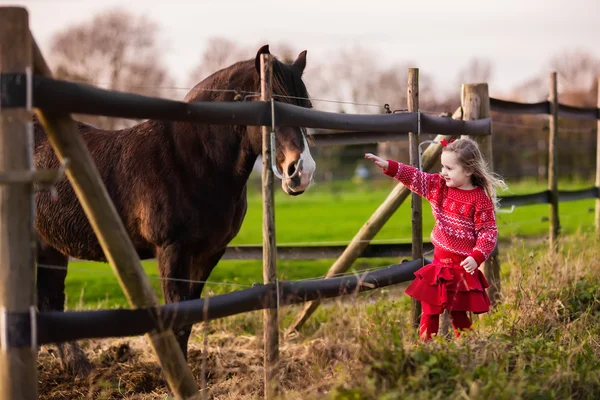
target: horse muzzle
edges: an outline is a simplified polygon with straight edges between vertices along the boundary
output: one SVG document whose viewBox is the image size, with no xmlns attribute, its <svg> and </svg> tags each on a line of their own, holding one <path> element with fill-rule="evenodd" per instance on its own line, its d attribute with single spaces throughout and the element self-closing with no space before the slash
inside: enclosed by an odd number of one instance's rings
<svg viewBox="0 0 600 400">
<path fill-rule="evenodd" d="M 311 160 L 313 165 L 312 169 L 310 163 L 305 163 L 303 159 L 301 159 L 296 162 L 290 163 L 284 171 L 282 182 L 282 190 L 289 195 L 294 196 L 302 194 L 311 184 L 314 171 L 314 161 Z"/>
</svg>

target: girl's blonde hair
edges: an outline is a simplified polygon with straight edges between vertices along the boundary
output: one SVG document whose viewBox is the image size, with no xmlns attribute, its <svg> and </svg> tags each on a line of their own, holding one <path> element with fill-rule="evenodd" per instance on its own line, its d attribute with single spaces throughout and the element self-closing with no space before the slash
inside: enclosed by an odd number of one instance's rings
<svg viewBox="0 0 600 400">
<path fill-rule="evenodd" d="M 471 179 L 473 185 L 481 186 L 487 195 L 493 202 L 495 206 L 499 206 L 496 195 L 496 188 L 506 189 L 507 187 L 502 178 L 491 171 L 488 166 L 476 142 L 468 138 L 461 138 L 461 139 L 453 141 L 443 148 L 443 151 L 449 151 L 453 152 L 457 155 L 457 159 L 461 166 L 467 171 L 472 172 Z"/>
</svg>

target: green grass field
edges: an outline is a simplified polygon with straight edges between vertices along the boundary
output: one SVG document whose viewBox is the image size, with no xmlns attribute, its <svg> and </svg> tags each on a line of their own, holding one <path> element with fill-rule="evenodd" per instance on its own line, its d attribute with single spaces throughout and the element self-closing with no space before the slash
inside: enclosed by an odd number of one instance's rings
<svg viewBox="0 0 600 400">
<path fill-rule="evenodd" d="M 393 181 L 383 180 L 358 185 L 348 182 L 341 182 L 330 185 L 316 185 L 302 196 L 290 197 L 278 190 L 276 196 L 276 232 L 278 245 L 305 244 L 348 243 L 364 223 L 384 200 L 394 185 Z M 67 303 L 69 309 L 92 308 L 126 307 L 127 303 L 115 278 L 107 264 L 76 261 L 70 263 L 67 281 Z M 549 205 L 543 204 L 518 208 L 511 214 L 498 213 L 498 223 L 501 239 L 507 239 L 524 236 L 531 237 L 544 237 L 548 231 Z M 262 261 L 221 261 L 212 274 L 206 289 L 209 294 L 220 293 L 246 288 L 257 282 L 262 282 Z M 562 233 L 593 230 L 594 200 L 577 201 L 561 203 L 559 207 Z M 252 192 L 249 196 L 249 208 L 241 231 L 231 244 L 261 244 L 261 194 Z M 298 279 L 322 276 L 334 260 L 278 261 L 278 270 L 281 279 Z M 375 240 L 411 242 L 410 205 L 407 201 L 396 213 L 376 237 Z M 531 182 L 508 185 L 512 194 L 521 194 L 537 192 L 545 189 L 547 185 Z M 160 291 L 156 262 L 144 260 L 143 265 L 159 295 Z M 361 259 L 352 267 L 358 269 L 394 263 L 393 259 Z M 425 202 L 424 209 L 424 231 L 427 237 L 433 225 L 433 220 L 429 207 Z M 592 186 L 589 182 L 562 183 L 558 186 L 563 190 L 575 189 Z"/>
</svg>

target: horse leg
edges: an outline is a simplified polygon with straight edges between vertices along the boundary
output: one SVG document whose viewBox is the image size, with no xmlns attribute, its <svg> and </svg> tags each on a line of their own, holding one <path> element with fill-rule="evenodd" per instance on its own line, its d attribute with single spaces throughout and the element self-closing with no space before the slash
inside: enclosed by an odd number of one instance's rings
<svg viewBox="0 0 600 400">
<path fill-rule="evenodd" d="M 191 283 L 191 299 L 199 299 L 206 281 L 209 277 L 212 271 L 219 261 L 225 252 L 225 249 L 220 251 L 205 259 L 199 259 L 192 264 L 191 277 L 195 281 Z"/>
<path fill-rule="evenodd" d="M 174 244 L 158 247 L 156 253 L 161 279 L 161 287 L 166 304 L 183 301 L 189 299 L 190 293 L 190 283 L 188 282 L 190 275 L 191 253 L 181 245 Z M 191 330 L 186 327 L 174 329 L 174 333 L 185 358 L 187 359 L 187 344 Z"/>
<path fill-rule="evenodd" d="M 64 311 L 65 295 L 65 280 L 67 273 L 68 257 L 62 254 L 48 245 L 40 241 L 38 245 L 37 258 L 37 285 L 38 309 L 40 312 L 53 311 Z M 62 368 L 72 375 L 84 377 L 88 376 L 94 369 L 81 348 L 76 342 L 67 342 L 58 345 L 58 349 Z"/>
<path fill-rule="evenodd" d="M 220 251 L 207 258 L 201 256 L 188 251 L 177 245 L 171 245 L 157 249 L 157 255 L 162 281 L 162 289 L 166 304 L 167 303 L 196 299 L 200 297 L 205 281 L 222 256 L 225 250 Z M 187 360 L 188 342 L 192 327 L 192 324 L 176 329 L 174 333 L 180 345 L 182 351 Z M 178 279 L 193 279 L 197 282 L 184 282 L 177 280 L 172 280 L 173 278 Z"/>
</svg>

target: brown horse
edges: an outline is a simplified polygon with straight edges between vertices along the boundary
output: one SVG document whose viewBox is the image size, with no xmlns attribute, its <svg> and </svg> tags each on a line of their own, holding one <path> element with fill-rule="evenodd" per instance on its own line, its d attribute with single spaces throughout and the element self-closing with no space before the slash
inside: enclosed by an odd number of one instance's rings
<svg viewBox="0 0 600 400">
<path fill-rule="evenodd" d="M 131 128 L 118 131 L 105 131 L 79 122 L 79 130 L 98 168 L 105 185 L 141 259 L 156 258 L 162 279 L 162 292 L 167 303 L 199 298 L 203 288 L 202 282 L 189 283 L 184 280 L 205 281 L 224 253 L 227 245 L 238 233 L 246 212 L 247 181 L 262 147 L 261 128 L 248 126 L 222 126 L 149 120 Z M 39 239 L 38 252 L 38 306 L 40 311 L 64 310 L 66 268 L 69 256 L 87 260 L 105 261 L 105 256 L 70 184 L 65 181 L 57 185 L 58 198 L 54 201 L 48 192 L 36 193 L 36 227 Z M 276 131 L 276 165 L 283 177 L 282 188 L 289 195 L 302 194 L 310 184 L 315 167 L 303 129 L 291 127 L 278 127 Z M 184 101 L 235 101 L 235 92 L 260 92 L 259 55 L 270 51 L 266 45 L 259 50 L 255 59 L 239 62 L 215 73 L 194 87 Z M 274 92 L 280 100 L 311 108 L 306 88 L 301 78 L 306 64 L 306 50 L 291 65 L 274 60 Z M 83 352 L 75 342 L 58 346 L 63 367 L 73 373 L 85 376 L 92 368 Z M 41 126 L 36 121 L 34 166 L 39 169 L 59 167 L 59 163 Z M 185 356 L 191 325 L 174 332 Z M 246 101 L 257 101 L 258 97 L 248 97 Z"/>
</svg>

